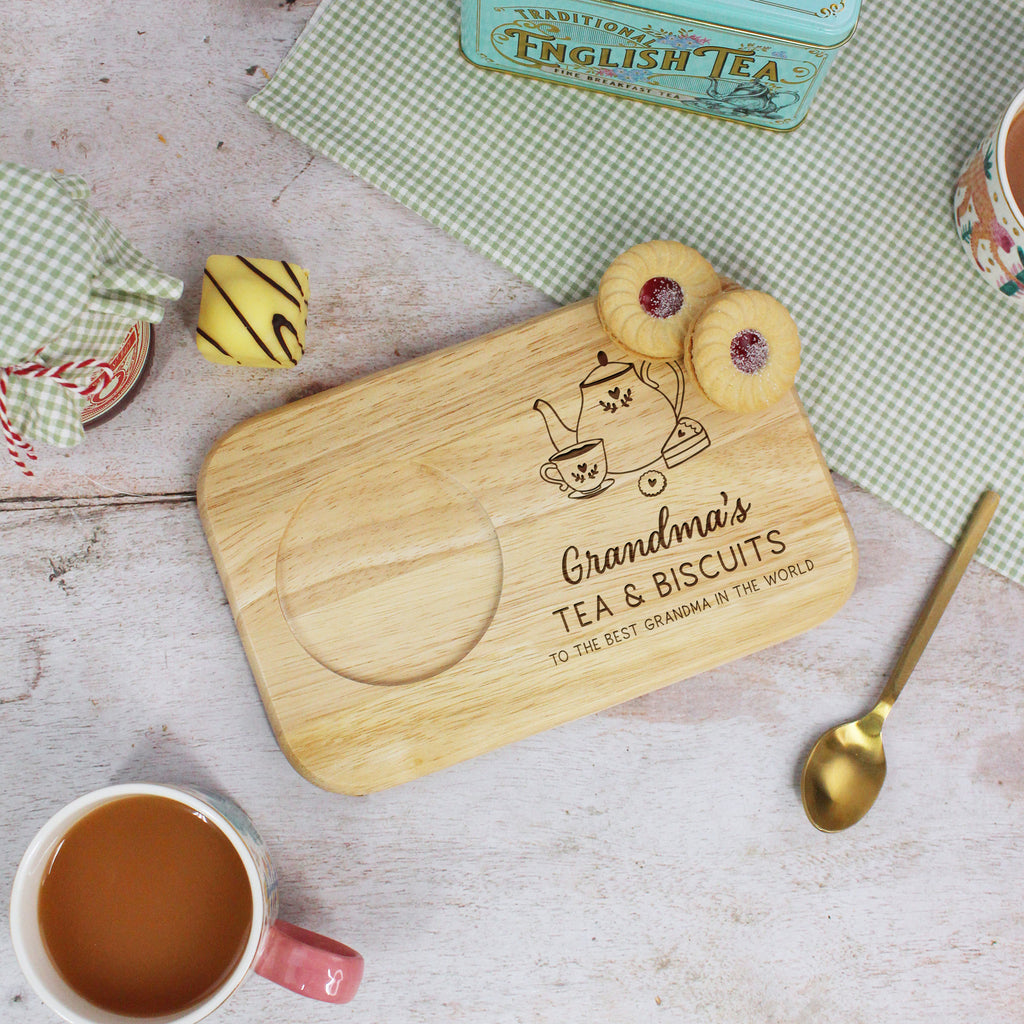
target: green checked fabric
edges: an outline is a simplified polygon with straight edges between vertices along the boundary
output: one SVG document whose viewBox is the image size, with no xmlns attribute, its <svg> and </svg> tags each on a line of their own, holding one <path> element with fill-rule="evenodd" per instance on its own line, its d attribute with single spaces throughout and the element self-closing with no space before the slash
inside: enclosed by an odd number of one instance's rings
<svg viewBox="0 0 1024 1024">
<path fill-rule="evenodd" d="M 159 322 L 163 315 L 163 301 L 180 298 L 184 283 L 165 274 L 139 253 L 111 223 L 88 206 L 89 188 L 82 178 L 34 171 L 9 162 L 0 162 L 0 370 L 38 363 L 50 368 L 85 359 L 108 360 L 118 353 L 132 324 L 140 320 Z M 7 375 L 8 411 L 11 427 L 24 438 L 70 448 L 83 438 L 81 412 L 85 399 L 52 380 L 13 375 Z M 65 379 L 85 384 L 96 371 L 70 372 Z"/>
<path fill-rule="evenodd" d="M 325 0 L 277 73 L 249 103 L 254 110 L 562 302 L 593 294 L 605 265 L 636 242 L 664 236 L 698 248 L 725 275 L 774 295 L 792 311 L 805 343 L 798 388 L 830 467 L 893 504 L 949 542 L 955 539 L 982 489 L 1000 490 L 1004 500 L 978 556 L 984 563 L 1024 583 L 1024 315 L 987 287 L 961 251 L 952 220 L 952 192 L 961 164 L 1023 83 L 1024 18 L 1017 3 L 977 0 L 865 5 L 856 36 L 842 49 L 802 127 L 783 135 L 656 106 L 480 69 L 460 56 L 457 0 L 415 5 Z"/>
</svg>

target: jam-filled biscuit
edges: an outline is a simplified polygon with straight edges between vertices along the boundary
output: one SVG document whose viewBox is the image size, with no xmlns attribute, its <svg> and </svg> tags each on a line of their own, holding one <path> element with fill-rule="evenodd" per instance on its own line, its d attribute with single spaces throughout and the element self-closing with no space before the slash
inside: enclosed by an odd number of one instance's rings
<svg viewBox="0 0 1024 1024">
<path fill-rule="evenodd" d="M 602 325 L 611 338 L 629 351 L 648 358 L 675 359 L 682 356 L 693 322 L 710 300 L 721 291 L 721 283 L 711 264 L 694 249 L 674 241 L 656 240 L 637 245 L 618 256 L 607 268 L 599 285 L 597 306 Z"/>
<path fill-rule="evenodd" d="M 708 305 L 694 325 L 686 361 L 701 390 L 710 401 L 724 409 L 743 413 L 756 411 L 774 404 L 792 385 L 800 365 L 800 342 L 796 325 L 785 307 L 771 296 L 758 291 L 737 290 L 724 293 Z"/>
</svg>

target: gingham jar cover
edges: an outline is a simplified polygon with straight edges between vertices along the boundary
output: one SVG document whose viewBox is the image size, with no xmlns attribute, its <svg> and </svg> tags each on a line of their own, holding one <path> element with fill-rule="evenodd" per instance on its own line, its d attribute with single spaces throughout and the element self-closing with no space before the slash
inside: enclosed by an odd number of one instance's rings
<svg viewBox="0 0 1024 1024">
<path fill-rule="evenodd" d="M 133 323 L 142 320 L 157 324 L 163 317 L 163 302 L 180 298 L 184 282 L 164 273 L 132 245 L 107 219 L 89 206 L 89 187 L 81 177 L 33 170 L 10 162 L 0 162 L 0 365 L 10 429 L 27 442 L 36 441 L 71 448 L 83 438 L 81 390 L 96 373 L 96 366 L 116 355 Z M 38 368 L 32 376 L 24 373 L 26 367 Z M 71 367 L 57 375 L 57 368 Z"/>
</svg>

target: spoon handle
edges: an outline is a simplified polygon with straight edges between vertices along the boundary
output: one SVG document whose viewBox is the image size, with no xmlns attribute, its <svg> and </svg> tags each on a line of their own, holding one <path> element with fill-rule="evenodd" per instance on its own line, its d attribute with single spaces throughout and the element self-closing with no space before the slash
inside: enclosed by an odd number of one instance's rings
<svg viewBox="0 0 1024 1024">
<path fill-rule="evenodd" d="M 999 495 L 992 491 L 985 491 L 975 507 L 949 561 L 933 587 L 928 599 L 917 617 L 897 662 L 892 671 L 876 708 L 883 718 L 896 700 L 927 644 L 976 550 L 992 518 L 999 500 Z"/>
</svg>

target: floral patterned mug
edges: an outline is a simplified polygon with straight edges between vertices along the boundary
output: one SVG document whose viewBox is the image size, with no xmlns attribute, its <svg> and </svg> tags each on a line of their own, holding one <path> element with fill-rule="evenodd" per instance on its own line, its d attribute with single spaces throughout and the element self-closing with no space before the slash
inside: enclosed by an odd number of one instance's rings
<svg viewBox="0 0 1024 1024">
<path fill-rule="evenodd" d="M 995 128 L 985 136 L 964 164 L 954 192 L 954 220 L 960 241 L 975 267 L 993 289 L 1008 297 L 1024 310 L 1024 215 L 1009 186 L 1006 161 L 1007 139 L 1012 124 L 1024 106 L 1024 89 L 1009 104 Z"/>
</svg>

